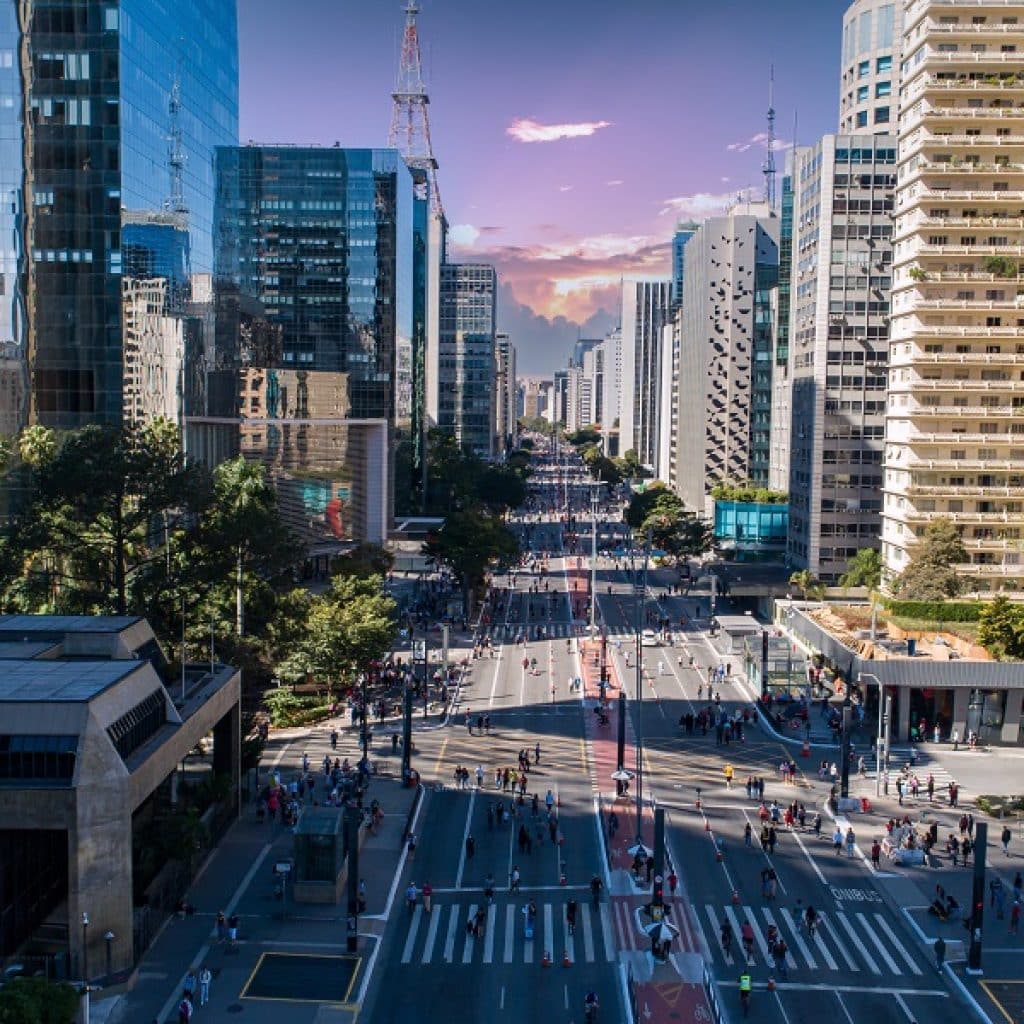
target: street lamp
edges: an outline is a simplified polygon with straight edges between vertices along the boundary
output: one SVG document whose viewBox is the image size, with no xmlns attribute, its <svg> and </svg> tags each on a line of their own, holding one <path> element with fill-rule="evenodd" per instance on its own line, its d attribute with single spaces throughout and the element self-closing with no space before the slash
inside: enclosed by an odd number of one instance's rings
<svg viewBox="0 0 1024 1024">
<path fill-rule="evenodd" d="M 82 932 L 82 954 L 83 980 L 87 985 L 89 976 L 88 959 L 88 952 L 87 937 L 89 924 L 90 922 L 88 913 L 83 911 L 81 916 Z"/>
<path fill-rule="evenodd" d="M 591 482 L 593 486 L 591 507 L 592 517 L 592 544 L 590 589 L 591 593 L 590 610 L 590 627 L 589 634 L 592 641 L 595 634 L 596 600 L 596 576 L 597 554 L 597 517 L 599 480 Z"/>
<path fill-rule="evenodd" d="M 115 938 L 115 934 L 111 930 L 107 930 L 103 937 L 106 944 L 106 977 L 110 979 L 112 972 L 112 944 Z"/>
</svg>

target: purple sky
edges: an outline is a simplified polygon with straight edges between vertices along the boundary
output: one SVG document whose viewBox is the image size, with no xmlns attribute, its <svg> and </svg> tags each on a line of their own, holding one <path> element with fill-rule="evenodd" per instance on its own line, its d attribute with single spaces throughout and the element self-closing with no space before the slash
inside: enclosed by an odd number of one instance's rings
<svg viewBox="0 0 1024 1024">
<path fill-rule="evenodd" d="M 442 198 L 453 233 L 453 258 L 486 260 L 497 264 L 503 285 L 498 318 L 519 348 L 519 373 L 546 373 L 563 364 L 577 332 L 599 333 L 618 319 L 618 278 L 623 274 L 668 274 L 668 241 L 677 219 L 715 214 L 740 189 L 761 195 L 764 143 L 751 142 L 764 131 L 769 65 L 775 63 L 777 135 L 787 145 L 793 138 L 794 112 L 799 116 L 798 142 L 836 130 L 841 22 L 845 0 L 421 0 L 420 34 Z M 404 18 L 399 0 L 306 0 L 284 7 L 279 0 L 240 0 L 241 140 L 376 146 L 385 145 Z M 522 141 L 559 134 L 551 125 L 582 133 L 546 141 Z"/>
</svg>

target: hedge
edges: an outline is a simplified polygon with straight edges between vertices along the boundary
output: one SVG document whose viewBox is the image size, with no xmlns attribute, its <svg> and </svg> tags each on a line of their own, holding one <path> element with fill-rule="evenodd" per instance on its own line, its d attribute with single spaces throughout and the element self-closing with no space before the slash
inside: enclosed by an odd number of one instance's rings
<svg viewBox="0 0 1024 1024">
<path fill-rule="evenodd" d="M 886 611 L 893 616 L 936 622 L 977 622 L 989 602 L 957 602 L 893 600 L 885 603 Z"/>
</svg>

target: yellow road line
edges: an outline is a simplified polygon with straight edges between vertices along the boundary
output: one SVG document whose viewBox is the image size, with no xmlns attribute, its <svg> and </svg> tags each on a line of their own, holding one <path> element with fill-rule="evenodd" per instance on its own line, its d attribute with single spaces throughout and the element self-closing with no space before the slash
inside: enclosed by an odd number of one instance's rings
<svg viewBox="0 0 1024 1024">
<path fill-rule="evenodd" d="M 1019 1024 L 1019 1020 L 1010 1013 L 995 994 L 990 987 L 991 984 L 1014 985 L 1024 985 L 1024 982 L 1013 979 L 993 979 L 989 980 L 981 980 L 979 983 L 989 997 L 1006 1019 L 1009 1024 Z"/>
</svg>

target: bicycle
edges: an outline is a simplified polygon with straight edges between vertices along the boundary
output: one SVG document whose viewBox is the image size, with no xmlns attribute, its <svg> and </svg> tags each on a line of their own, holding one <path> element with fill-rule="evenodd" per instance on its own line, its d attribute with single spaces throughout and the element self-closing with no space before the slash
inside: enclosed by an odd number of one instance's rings
<svg viewBox="0 0 1024 1024">
<path fill-rule="evenodd" d="M 740 1000 L 744 1017 L 749 1016 L 750 1000 L 751 995 L 750 991 L 740 989 Z"/>
</svg>

